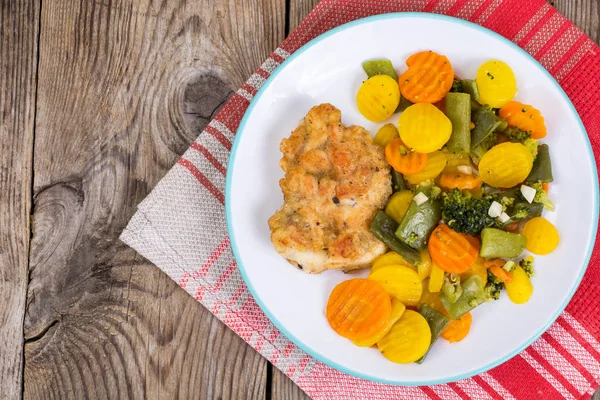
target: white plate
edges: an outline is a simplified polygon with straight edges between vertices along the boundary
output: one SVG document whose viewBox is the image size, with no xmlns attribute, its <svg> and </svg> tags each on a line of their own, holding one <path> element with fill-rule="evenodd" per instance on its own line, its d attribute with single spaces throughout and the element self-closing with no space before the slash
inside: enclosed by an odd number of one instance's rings
<svg viewBox="0 0 600 400">
<path fill-rule="evenodd" d="M 370 17 L 341 26 L 315 39 L 296 52 L 279 67 L 261 88 L 246 113 L 238 131 L 228 166 L 226 197 L 227 220 L 233 249 L 241 272 L 255 299 L 276 327 L 303 350 L 324 363 L 351 375 L 379 382 L 407 385 L 425 385 L 458 380 L 483 372 L 513 357 L 540 336 L 557 317 L 570 300 L 584 273 L 592 251 L 598 218 L 598 180 L 592 150 L 581 120 L 568 98 L 553 78 L 530 56 L 508 40 L 482 27 L 457 19 L 432 14 L 398 13 Z M 550 195 L 556 206 L 556 212 L 545 212 L 544 216 L 557 226 L 561 239 L 560 245 L 550 256 L 536 257 L 533 297 L 523 306 L 511 303 L 505 293 L 499 301 L 483 305 L 474 310 L 472 329 L 467 339 L 453 345 L 441 339 L 436 343 L 424 364 L 398 365 L 387 360 L 375 349 L 357 347 L 331 330 L 323 313 L 330 290 L 338 283 L 349 278 L 339 271 L 329 271 L 320 275 L 308 275 L 288 264 L 274 249 L 270 241 L 267 220 L 283 203 L 278 181 L 284 175 L 277 165 L 280 159 L 279 142 L 288 136 L 311 107 L 327 101 L 342 110 L 342 121 L 347 125 L 356 124 L 364 126 L 373 133 L 381 124 L 372 123 L 360 115 L 355 104 L 355 94 L 365 76 L 360 63 L 369 59 L 390 58 L 397 69 L 405 70 L 405 60 L 411 53 L 428 49 L 447 55 L 459 77 L 474 77 L 479 64 L 490 59 L 499 59 L 508 63 L 516 74 L 519 91 L 515 99 L 537 106 L 545 117 L 548 135 L 544 141 L 550 145 L 555 182 L 550 185 Z M 399 116 L 395 115 L 389 121 L 396 122 Z"/>
</svg>

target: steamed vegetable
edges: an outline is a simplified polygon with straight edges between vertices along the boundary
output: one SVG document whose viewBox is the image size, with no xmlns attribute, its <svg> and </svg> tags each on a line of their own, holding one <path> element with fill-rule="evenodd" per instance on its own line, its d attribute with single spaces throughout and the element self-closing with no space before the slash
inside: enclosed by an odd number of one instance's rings
<svg viewBox="0 0 600 400">
<path fill-rule="evenodd" d="M 368 279 L 379 283 L 385 290 L 389 294 L 402 302 L 403 304 L 412 306 L 417 305 L 421 297 L 423 286 L 418 274 L 411 268 L 401 265 L 391 265 L 380 267 L 369 275 Z"/>
<path fill-rule="evenodd" d="M 344 281 L 337 285 L 330 294 L 326 310 L 326 316 L 331 326 L 339 335 L 352 340 L 366 339 L 381 331 L 388 322 L 391 315 L 391 300 L 383 287 L 375 281 L 359 278 Z"/>
<path fill-rule="evenodd" d="M 440 186 L 449 189 L 458 189 L 465 190 L 474 189 L 481 186 L 482 182 L 481 178 L 477 176 L 470 174 L 466 174 L 458 172 L 454 172 L 452 173 L 443 173 L 440 178 Z"/>
<path fill-rule="evenodd" d="M 524 226 L 522 231 L 522 235 L 527 238 L 526 248 L 534 254 L 543 255 L 548 254 L 554 250 L 558 246 L 559 240 L 559 235 L 557 229 L 547 220 L 541 217 L 536 217 L 527 222 Z"/>
<path fill-rule="evenodd" d="M 533 158 L 530 152 L 522 144 L 506 142 L 495 146 L 485 153 L 479 164 L 479 170 L 482 181 L 494 187 L 503 188 L 510 188 L 524 181 L 531 171 L 533 164 Z"/>
<path fill-rule="evenodd" d="M 463 290 L 460 281 L 460 275 L 456 274 L 446 274 L 445 276 L 444 283 L 442 287 L 442 291 L 443 295 L 447 298 L 450 303 L 454 303 L 459 299 L 462 294 Z"/>
<path fill-rule="evenodd" d="M 549 148 L 547 144 L 542 144 L 537 147 L 537 156 L 535 159 L 530 173 L 526 179 L 527 182 L 542 182 L 547 183 L 553 181 L 552 169 L 549 151 Z"/>
<path fill-rule="evenodd" d="M 384 59 L 365 61 L 362 65 L 363 69 L 368 76 L 370 78 L 376 75 L 386 75 L 390 77 L 395 81 L 398 81 L 398 76 L 390 60 Z"/>
<path fill-rule="evenodd" d="M 441 301 L 450 317 L 455 320 L 460 318 L 476 307 L 484 302 L 489 301 L 489 297 L 484 289 L 481 278 L 479 276 L 475 275 L 469 278 L 462 284 L 463 292 L 461 296 L 456 302 L 452 303 L 443 295 L 441 297 Z"/>
<path fill-rule="evenodd" d="M 388 118 L 393 114 L 399 103 L 400 99 L 400 93 L 396 81 L 387 75 L 375 75 L 364 82 L 359 89 L 356 98 L 357 105 L 360 112 L 364 117 L 374 122 L 380 122 Z"/>
<path fill-rule="evenodd" d="M 432 293 L 436 293 L 440 292 L 443 286 L 445 274 L 443 270 L 432 261 L 432 269 L 430 274 L 430 278 L 428 284 L 428 290 Z"/>
<path fill-rule="evenodd" d="M 407 262 L 404 258 L 394 251 L 390 251 L 376 258 L 373 262 L 371 270 L 373 272 L 378 269 L 385 266 L 392 265 L 405 265 L 416 270 L 416 267 Z"/>
<path fill-rule="evenodd" d="M 406 146 L 400 138 L 392 140 L 386 147 L 385 152 L 386 160 L 393 168 L 395 170 L 402 173 L 406 176 L 410 174 L 415 174 L 424 169 L 428 159 L 428 154 L 415 152 Z"/>
<path fill-rule="evenodd" d="M 421 260 L 420 252 L 406 245 L 396 237 L 395 232 L 398 227 L 398 223 L 395 221 L 383 211 L 378 211 L 375 216 L 370 226 L 371 233 L 391 249 L 402 256 L 406 261 L 413 265 L 417 265 Z"/>
<path fill-rule="evenodd" d="M 407 190 L 403 190 L 393 194 L 388 201 L 388 203 L 385 208 L 385 212 L 390 216 L 397 222 L 400 223 L 407 211 L 413 199 L 414 195 L 413 191 Z"/>
<path fill-rule="evenodd" d="M 444 153 L 440 151 L 435 151 L 435 152 L 427 154 L 427 160 L 423 169 L 415 174 L 406 175 L 405 179 L 411 184 L 415 185 L 425 181 L 435 179 L 442 171 L 446 165 L 446 157 Z"/>
<path fill-rule="evenodd" d="M 414 54 L 409 57 L 406 62 L 408 69 L 399 78 L 400 91 L 403 97 L 414 103 L 426 102 L 427 103 L 435 103 L 441 100 L 449 91 L 452 86 L 454 77 L 454 72 L 451 64 L 447 57 L 431 51 L 423 51 Z"/>
<path fill-rule="evenodd" d="M 530 280 L 526 272 L 518 265 L 511 274 L 512 280 L 505 283 L 506 290 L 511 301 L 517 304 L 522 304 L 528 301 L 532 294 L 533 290 Z"/>
<path fill-rule="evenodd" d="M 427 304 L 421 304 L 419 308 L 419 313 L 424 317 L 428 324 L 430 328 L 431 332 L 431 343 L 428 350 L 420 359 L 416 361 L 419 365 L 423 362 L 431 348 L 437 340 L 441 334 L 448 325 L 450 321 L 447 317 Z"/>
<path fill-rule="evenodd" d="M 480 255 L 485 258 L 489 259 L 494 258 L 513 258 L 519 256 L 524 249 L 527 240 L 525 236 L 516 233 L 512 233 L 493 228 L 486 228 L 482 230 L 481 237 L 481 242 Z"/>
<path fill-rule="evenodd" d="M 515 95 L 517 90 L 516 79 L 512 70 L 506 63 L 498 60 L 491 60 L 482 64 L 477 71 L 476 81 L 480 94 L 480 103 L 489 105 L 494 108 L 498 108 L 503 106 L 511 100 Z"/>
<path fill-rule="evenodd" d="M 427 351 L 431 342 L 431 330 L 425 318 L 420 314 L 415 311 L 410 310 L 406 310 L 400 319 L 391 329 L 388 334 L 381 339 L 377 344 L 379 349 L 386 358 L 393 362 L 400 363 L 408 363 L 416 361 L 422 357 Z"/>
<path fill-rule="evenodd" d="M 448 226 L 457 232 L 473 235 L 479 235 L 482 229 L 494 225 L 494 218 L 489 216 L 488 211 L 493 200 L 490 196 L 485 196 L 480 199 L 475 198 L 470 192 L 463 192 L 455 189 L 443 195 L 442 217 Z"/>
<path fill-rule="evenodd" d="M 506 119 L 510 127 L 515 127 L 522 131 L 527 132 L 535 139 L 545 138 L 546 134 L 546 129 L 544 119 L 539 110 L 530 105 L 524 104 L 517 101 L 511 101 L 501 106 L 499 113 L 499 117 Z"/>
<path fill-rule="evenodd" d="M 441 335 L 446 340 L 451 343 L 458 342 L 462 340 L 466 337 L 470 330 L 472 322 L 472 317 L 470 313 L 467 313 L 460 318 L 461 319 L 452 320 L 448 325 Z"/>
<path fill-rule="evenodd" d="M 378 131 L 373 140 L 374 143 L 383 147 L 384 148 L 393 140 L 399 138 L 399 134 L 397 129 L 394 124 L 389 123 L 382 126 Z"/>
<path fill-rule="evenodd" d="M 420 252 L 421 256 L 421 262 L 417 266 L 417 272 L 420 279 L 424 280 L 430 276 L 432 268 L 432 263 L 430 255 L 427 249 L 425 249 Z"/>
<path fill-rule="evenodd" d="M 455 153 L 469 153 L 471 146 L 471 134 L 470 130 L 471 116 L 471 96 L 465 93 L 448 93 L 445 98 L 444 108 L 444 112 L 451 122 L 452 126 L 452 132 L 450 138 L 447 143 L 448 150 Z"/>
<path fill-rule="evenodd" d="M 441 201 L 438 197 L 440 192 L 438 187 L 432 186 L 427 186 L 423 185 L 418 188 L 416 198 L 420 193 L 428 199 L 419 205 L 415 200 L 410 205 L 398 228 L 395 233 L 398 238 L 407 245 L 415 249 L 422 250 L 426 248 L 428 238 L 440 219 L 441 217 Z"/>
<path fill-rule="evenodd" d="M 452 125 L 449 119 L 437 108 L 433 105 L 428 103 L 418 103 L 407 108 L 400 116 L 398 124 L 399 135 L 402 140 L 408 147 L 416 152 L 425 153 L 430 153 L 440 149 L 449 140 L 452 130 Z"/>
<path fill-rule="evenodd" d="M 394 192 L 398 192 L 399 191 L 408 189 L 408 186 L 407 186 L 403 176 L 401 173 L 392 168 L 391 167 L 392 184 L 392 188 Z"/>
<path fill-rule="evenodd" d="M 358 340 L 353 340 L 354 344 L 360 347 L 369 347 L 374 345 L 380 340 L 389 332 L 392 327 L 401 317 L 406 310 L 406 306 L 396 299 L 394 297 L 391 301 L 391 314 L 389 319 L 387 323 L 382 330 L 378 332 L 374 335 L 366 339 Z"/>
<path fill-rule="evenodd" d="M 443 270 L 449 273 L 454 273 L 459 274 L 467 270 L 474 263 L 477 258 L 479 250 L 478 240 L 474 237 L 465 235 L 454 231 L 445 224 L 440 224 L 433 232 L 429 240 L 428 248 L 433 262 Z"/>
</svg>

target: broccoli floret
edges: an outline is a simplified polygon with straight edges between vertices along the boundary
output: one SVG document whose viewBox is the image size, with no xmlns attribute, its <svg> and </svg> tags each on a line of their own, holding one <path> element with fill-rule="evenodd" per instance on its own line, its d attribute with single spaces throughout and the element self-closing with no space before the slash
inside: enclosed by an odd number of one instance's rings
<svg viewBox="0 0 600 400">
<path fill-rule="evenodd" d="M 537 157 L 538 151 L 538 140 L 531 138 L 529 138 L 523 142 L 523 144 L 531 153 L 534 159 Z"/>
<path fill-rule="evenodd" d="M 524 131 L 517 127 L 508 127 L 503 133 L 513 142 L 518 142 L 522 143 L 524 142 L 531 137 L 531 131 Z"/>
<path fill-rule="evenodd" d="M 452 86 L 450 90 L 452 92 L 461 92 L 461 94 L 464 90 L 463 85 L 461 80 L 454 78 Z"/>
<path fill-rule="evenodd" d="M 449 227 L 458 232 L 473 235 L 478 235 L 483 228 L 490 226 L 494 224 L 494 219 L 488 215 L 488 211 L 493 199 L 491 196 L 485 196 L 480 199 L 475 198 L 471 193 L 467 192 L 463 194 L 459 189 L 455 189 L 443 195 L 442 217 Z"/>
<path fill-rule="evenodd" d="M 488 296 L 489 300 L 498 300 L 500 296 L 500 292 L 504 287 L 504 283 L 488 270 L 487 272 L 488 278 L 486 286 L 485 284 L 484 291 L 487 297 Z"/>
<path fill-rule="evenodd" d="M 537 182 L 533 183 L 529 185 L 536 190 L 536 194 L 533 200 L 533 202 L 539 203 L 543 204 L 545 208 L 551 211 L 555 211 L 555 207 L 553 203 L 549 198 L 547 193 L 543 189 L 542 182 Z"/>
<path fill-rule="evenodd" d="M 511 218 L 517 220 L 519 220 L 527 218 L 529 216 L 529 212 L 525 209 L 519 209 L 513 214 Z"/>
<path fill-rule="evenodd" d="M 528 277 L 536 276 L 535 275 L 535 271 L 533 267 L 533 263 L 534 259 L 532 256 L 530 256 L 525 259 L 524 259 L 519 262 L 519 266 L 524 270 Z"/>
<path fill-rule="evenodd" d="M 503 207 L 503 211 L 506 211 L 506 208 L 514 205 L 515 199 L 514 197 L 503 197 L 500 199 L 500 203 Z"/>
</svg>

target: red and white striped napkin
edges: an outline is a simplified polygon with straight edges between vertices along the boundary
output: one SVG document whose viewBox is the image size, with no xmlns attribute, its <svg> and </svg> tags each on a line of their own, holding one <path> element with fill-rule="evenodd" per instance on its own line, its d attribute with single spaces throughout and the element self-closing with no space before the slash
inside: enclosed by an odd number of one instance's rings
<svg viewBox="0 0 600 400">
<path fill-rule="evenodd" d="M 140 206 L 120 238 L 161 269 L 267 359 L 292 379 L 313 399 L 460 399 L 587 399 L 600 384 L 600 249 L 597 243 L 587 272 L 577 292 L 565 311 L 542 337 L 513 359 L 481 375 L 453 383 L 424 387 L 403 387 L 374 383 L 347 375 L 316 361 L 284 337 L 265 316 L 249 293 L 239 273 L 230 248 L 224 213 L 224 191 L 227 160 L 237 128 L 250 101 L 267 78 L 288 56 L 312 38 L 338 25 L 369 15 L 400 11 L 421 11 L 445 14 L 472 21 L 495 31 L 513 41 L 535 57 L 559 81 L 580 114 L 588 133 L 598 161 L 600 150 L 600 49 L 581 31 L 543 0 L 323 0 L 235 94 Z"/>
</svg>

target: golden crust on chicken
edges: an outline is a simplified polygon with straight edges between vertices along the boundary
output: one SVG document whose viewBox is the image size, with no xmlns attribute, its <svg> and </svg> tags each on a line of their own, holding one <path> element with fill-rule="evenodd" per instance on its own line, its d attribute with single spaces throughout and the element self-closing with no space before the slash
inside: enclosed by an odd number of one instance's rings
<svg viewBox="0 0 600 400">
<path fill-rule="evenodd" d="M 280 147 L 283 157 L 279 163 L 286 175 L 279 181 L 284 197 L 284 204 L 269 220 L 272 241 L 276 250 L 294 265 L 308 273 L 319 273 L 328 269 L 352 270 L 367 267 L 378 256 L 386 252 L 386 247 L 369 232 L 369 225 L 377 210 L 383 208 L 392 191 L 390 171 L 382 148 L 374 144 L 370 132 L 359 126 L 344 126 L 341 122 L 341 112 L 331 104 L 322 104 L 312 108 L 290 137 L 282 140 Z"/>
</svg>

